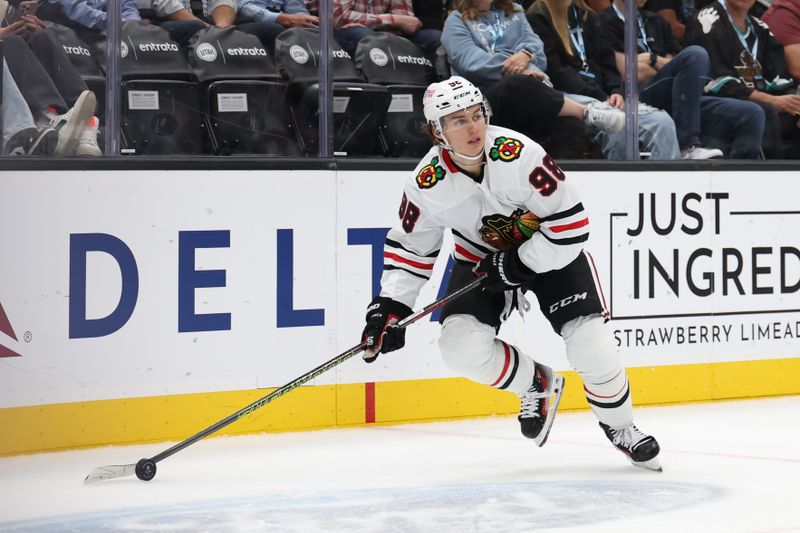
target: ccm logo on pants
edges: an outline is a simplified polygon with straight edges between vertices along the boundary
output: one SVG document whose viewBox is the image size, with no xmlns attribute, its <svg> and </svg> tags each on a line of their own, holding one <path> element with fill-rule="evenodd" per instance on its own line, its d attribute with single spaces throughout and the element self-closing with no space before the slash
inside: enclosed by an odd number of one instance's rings
<svg viewBox="0 0 800 533">
<path fill-rule="evenodd" d="M 549 311 L 551 314 L 555 312 L 560 308 L 565 307 L 570 304 L 587 298 L 588 294 L 586 291 L 582 293 L 573 295 L 562 299 L 554 303 L 549 307 Z"/>
</svg>

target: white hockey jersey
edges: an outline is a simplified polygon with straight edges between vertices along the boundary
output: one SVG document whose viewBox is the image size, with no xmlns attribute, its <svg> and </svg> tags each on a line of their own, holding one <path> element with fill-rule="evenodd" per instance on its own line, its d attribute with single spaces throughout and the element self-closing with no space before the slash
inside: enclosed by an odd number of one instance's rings
<svg viewBox="0 0 800 533">
<path fill-rule="evenodd" d="M 489 126 L 487 130 L 483 176 L 477 180 L 459 171 L 446 150 L 434 146 L 423 158 L 406 184 L 399 211 L 399 222 L 388 232 L 384 250 L 384 269 L 381 281 L 381 294 L 412 307 L 421 288 L 430 277 L 447 229 L 452 231 L 455 244 L 452 254 L 457 260 L 477 263 L 487 254 L 518 245 L 520 259 L 534 272 L 541 273 L 565 267 L 577 257 L 589 235 L 589 221 L 578 195 L 562 171 L 541 146 L 522 134 L 501 127 Z"/>
</svg>

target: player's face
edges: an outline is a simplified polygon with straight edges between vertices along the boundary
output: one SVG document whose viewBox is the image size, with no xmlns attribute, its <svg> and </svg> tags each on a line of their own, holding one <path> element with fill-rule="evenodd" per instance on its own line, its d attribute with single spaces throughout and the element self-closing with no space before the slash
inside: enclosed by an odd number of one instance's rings
<svg viewBox="0 0 800 533">
<path fill-rule="evenodd" d="M 455 152 L 471 156 L 478 156 L 484 149 L 486 130 L 486 122 L 481 105 L 477 104 L 464 110 L 444 116 L 443 132 L 448 142 Z"/>
</svg>

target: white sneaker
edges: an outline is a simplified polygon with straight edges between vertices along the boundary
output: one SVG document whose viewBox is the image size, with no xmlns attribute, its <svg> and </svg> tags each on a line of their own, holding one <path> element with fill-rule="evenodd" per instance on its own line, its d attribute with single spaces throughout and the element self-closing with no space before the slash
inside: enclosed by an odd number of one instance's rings
<svg viewBox="0 0 800 533">
<path fill-rule="evenodd" d="M 606 103 L 597 101 L 598 102 L 592 102 L 587 105 L 587 109 L 584 115 L 584 121 L 586 125 L 595 127 L 603 131 L 610 133 L 615 133 L 621 130 L 625 124 L 625 113 L 622 111 Z"/>
<path fill-rule="evenodd" d="M 707 148 L 700 146 L 690 146 L 685 149 L 681 150 L 681 159 L 696 160 L 702 160 L 719 158 L 723 158 L 723 153 L 721 150 L 713 148 Z"/>
<path fill-rule="evenodd" d="M 50 115 L 50 127 L 56 130 L 58 134 L 58 143 L 55 149 L 55 155 L 62 155 L 69 156 L 74 155 L 77 149 L 81 135 L 86 128 L 95 111 L 96 103 L 95 94 L 88 90 L 82 92 L 71 109 L 61 115 Z"/>
<path fill-rule="evenodd" d="M 79 156 L 98 157 L 102 155 L 102 151 L 98 145 L 97 140 L 99 121 L 97 117 L 93 116 L 89 121 L 88 125 L 81 133 L 78 142 L 77 151 L 76 149 L 75 155 Z"/>
</svg>

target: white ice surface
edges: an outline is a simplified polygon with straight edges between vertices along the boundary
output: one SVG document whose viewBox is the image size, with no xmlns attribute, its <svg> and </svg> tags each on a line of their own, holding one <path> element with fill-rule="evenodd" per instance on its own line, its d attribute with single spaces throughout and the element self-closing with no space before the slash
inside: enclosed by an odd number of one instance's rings
<svg viewBox="0 0 800 533">
<path fill-rule="evenodd" d="M 146 482 L 130 477 L 83 486 L 83 478 L 97 466 L 132 463 L 165 450 L 171 443 L 107 448 L 0 458 L 0 531 L 94 531 L 411 532 L 509 532 L 554 531 L 779 533 L 800 531 L 800 396 L 780 398 L 636 409 L 638 427 L 655 435 L 661 443 L 663 474 L 634 467 L 607 442 L 591 412 L 559 413 L 547 445 L 541 449 L 520 436 L 513 416 L 451 422 L 205 439 L 160 462 L 155 480 Z"/>
</svg>

